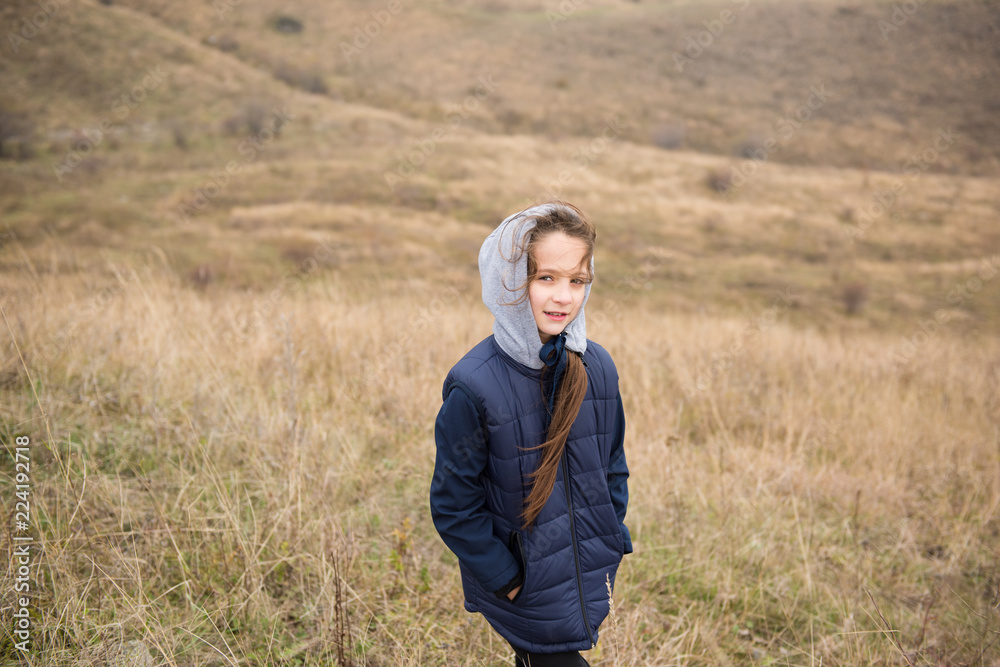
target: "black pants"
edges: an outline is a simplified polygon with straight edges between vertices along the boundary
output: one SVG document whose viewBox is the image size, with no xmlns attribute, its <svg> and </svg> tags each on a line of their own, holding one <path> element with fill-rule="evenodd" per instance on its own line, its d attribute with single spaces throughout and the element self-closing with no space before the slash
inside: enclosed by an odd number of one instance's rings
<svg viewBox="0 0 1000 667">
<path fill-rule="evenodd" d="M 549 654 L 533 653 L 529 653 L 517 648 L 511 647 L 515 650 L 516 658 L 515 663 L 516 667 L 589 667 L 589 663 L 577 652 L 553 653 Z"/>
</svg>

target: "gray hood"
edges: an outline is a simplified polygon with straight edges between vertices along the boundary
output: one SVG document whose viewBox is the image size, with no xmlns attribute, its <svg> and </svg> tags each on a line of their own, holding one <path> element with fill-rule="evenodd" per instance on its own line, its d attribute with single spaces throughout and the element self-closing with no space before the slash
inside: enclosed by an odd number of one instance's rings
<svg viewBox="0 0 1000 667">
<path fill-rule="evenodd" d="M 527 233 L 537 223 L 529 217 L 546 213 L 559 205 L 545 204 L 532 207 L 508 217 L 487 237 L 480 250 L 478 261 L 481 275 L 483 300 L 494 316 L 493 334 L 500 347 L 515 360 L 533 369 L 543 369 L 544 363 L 539 357 L 542 344 L 528 298 L 511 306 L 527 289 L 527 254 L 519 251 Z M 584 298 L 577 316 L 565 328 L 567 348 L 582 354 L 586 351 L 586 329 L 584 308 L 592 287 L 589 282 L 585 288 Z"/>
</svg>

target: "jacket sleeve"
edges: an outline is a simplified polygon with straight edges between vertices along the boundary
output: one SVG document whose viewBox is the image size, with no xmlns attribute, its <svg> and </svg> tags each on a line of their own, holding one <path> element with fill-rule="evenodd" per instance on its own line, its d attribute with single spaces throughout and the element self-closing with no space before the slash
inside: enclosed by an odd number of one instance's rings
<svg viewBox="0 0 1000 667">
<path fill-rule="evenodd" d="M 445 543 L 486 590 L 496 592 L 520 575 L 520 566 L 504 543 L 494 535 L 492 518 L 486 509 L 486 492 L 481 479 L 487 465 L 487 449 L 485 431 L 477 405 L 463 385 L 456 385 L 450 390 L 437 416 L 435 427 L 436 453 L 435 468 L 430 490 L 430 508 L 435 527 Z"/>
<path fill-rule="evenodd" d="M 619 392 L 617 399 L 617 410 L 614 439 L 612 445 L 608 468 L 608 485 L 610 490 L 612 502 L 620 525 L 624 544 L 624 553 L 631 553 L 633 550 L 630 533 L 624 522 L 628 501 L 628 492 L 627 479 L 629 475 L 624 448 L 625 420 L 623 403 Z"/>
</svg>

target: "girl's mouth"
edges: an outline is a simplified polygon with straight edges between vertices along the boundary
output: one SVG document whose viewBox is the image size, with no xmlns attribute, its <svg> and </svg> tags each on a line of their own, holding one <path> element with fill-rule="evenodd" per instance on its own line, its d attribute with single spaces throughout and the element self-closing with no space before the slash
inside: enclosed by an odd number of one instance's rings
<svg viewBox="0 0 1000 667">
<path fill-rule="evenodd" d="M 554 321 L 563 321 L 567 317 L 567 313 L 561 312 L 557 312 L 543 311 L 545 315 Z"/>
</svg>

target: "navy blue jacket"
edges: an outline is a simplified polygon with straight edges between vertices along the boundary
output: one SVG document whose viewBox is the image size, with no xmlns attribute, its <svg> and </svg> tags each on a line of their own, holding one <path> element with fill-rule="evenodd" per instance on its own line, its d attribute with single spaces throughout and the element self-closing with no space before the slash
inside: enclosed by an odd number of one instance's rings
<svg viewBox="0 0 1000 667">
<path fill-rule="evenodd" d="M 627 501 L 627 468 L 623 446 L 625 424 L 615 365 L 604 348 L 589 340 L 583 358 L 588 376 L 588 390 L 571 430 L 553 491 L 533 527 L 522 531 L 520 515 L 530 488 L 530 475 L 537 467 L 541 451 L 521 449 L 543 443 L 548 419 L 540 383 L 540 372 L 515 361 L 489 336 L 474 348 L 448 373 L 435 429 L 437 455 L 430 495 L 432 514 L 437 531 L 459 560 L 467 611 L 481 612 L 503 637 L 522 650 L 545 653 L 591 649 L 598 639 L 598 628 L 609 610 L 606 580 L 613 582 L 622 555 L 632 551 L 630 536 L 624 523 Z M 495 593 L 521 574 L 524 585 L 513 601 Z"/>
</svg>

